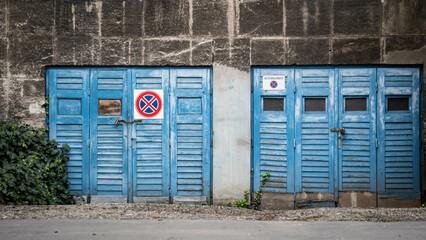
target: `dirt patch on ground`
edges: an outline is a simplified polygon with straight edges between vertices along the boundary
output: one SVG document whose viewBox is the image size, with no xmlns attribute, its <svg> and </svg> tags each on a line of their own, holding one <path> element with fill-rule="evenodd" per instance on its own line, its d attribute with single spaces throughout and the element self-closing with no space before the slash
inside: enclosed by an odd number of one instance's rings
<svg viewBox="0 0 426 240">
<path fill-rule="evenodd" d="M 205 219 L 212 220 L 251 220 L 274 221 L 360 221 L 383 222 L 406 221 L 426 221 L 426 208 L 394 209 L 370 209 L 348 208 L 324 208 L 293 210 L 279 211 L 273 211 L 269 210 L 259 211 L 229 207 L 218 206 L 180 205 L 174 204 L 85 204 L 81 205 L 31 206 L 26 205 L 12 206 L 0 206 L 0 219 L 6 220 L 7 219 L 113 219 L 118 220 L 122 219 L 133 220 L 145 219 L 150 220 L 182 219 L 189 220 Z"/>
</svg>

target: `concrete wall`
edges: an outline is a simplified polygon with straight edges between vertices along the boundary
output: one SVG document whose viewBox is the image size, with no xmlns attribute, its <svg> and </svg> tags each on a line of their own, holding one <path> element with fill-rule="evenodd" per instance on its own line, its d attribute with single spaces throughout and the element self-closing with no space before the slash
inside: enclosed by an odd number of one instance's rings
<svg viewBox="0 0 426 240">
<path fill-rule="evenodd" d="M 217 203 L 241 197 L 242 191 L 249 188 L 250 164 L 250 67 L 254 65 L 294 65 L 361 64 L 425 64 L 426 52 L 426 2 L 422 0 L 257 0 L 176 0 L 172 1 L 134 0 L 123 1 L 115 0 L 84 1 L 78 0 L 0 0 L 0 120 L 12 119 L 38 126 L 44 125 L 45 115 L 43 105 L 45 101 L 45 66 L 56 65 L 75 66 L 79 65 L 88 66 L 214 66 L 214 106 L 214 198 Z M 234 104 L 221 104 L 230 101 Z"/>
</svg>

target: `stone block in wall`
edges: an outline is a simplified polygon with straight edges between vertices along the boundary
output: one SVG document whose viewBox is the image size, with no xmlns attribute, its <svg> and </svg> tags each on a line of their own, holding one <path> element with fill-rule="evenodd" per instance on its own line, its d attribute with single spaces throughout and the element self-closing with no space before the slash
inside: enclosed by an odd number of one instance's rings
<svg viewBox="0 0 426 240">
<path fill-rule="evenodd" d="M 9 106 L 8 107 L 8 111 L 7 115 L 11 117 L 14 120 L 18 121 L 28 116 L 29 112 L 27 108 L 25 107 L 23 99 L 24 99 L 23 82 L 25 80 L 18 80 L 17 78 L 13 77 L 9 80 L 9 85 L 8 102 Z"/>
<path fill-rule="evenodd" d="M 373 35 L 380 35 L 381 33 L 382 6 L 380 0 L 365 0 L 361 1 L 345 0 L 334 1 L 334 34 L 355 35 L 360 35 L 364 34 Z"/>
<path fill-rule="evenodd" d="M 426 2 L 423 0 L 401 0 L 397 1 L 384 1 L 384 33 L 388 35 L 401 34 L 426 34 Z"/>
<path fill-rule="evenodd" d="M 54 50 L 53 63 L 57 65 L 73 65 L 75 62 L 74 57 L 74 53 L 75 47 L 74 38 L 68 37 L 57 37 L 54 41 Z"/>
<path fill-rule="evenodd" d="M 124 25 L 124 7 L 125 1 L 107 1 L 102 4 L 102 14 L 101 31 L 101 35 L 107 37 L 114 37 L 123 35 Z"/>
<path fill-rule="evenodd" d="M 288 49 L 287 64 L 291 65 L 294 64 L 300 65 L 319 64 L 328 64 L 329 60 L 329 39 L 288 39 Z"/>
<path fill-rule="evenodd" d="M 56 1 L 55 6 L 55 35 L 60 36 L 68 35 L 75 36 L 85 35 L 94 36 L 99 34 L 99 14 L 102 12 L 101 7 L 102 5 L 98 2 L 91 2 L 76 0 L 68 0 L 66 1 Z"/>
<path fill-rule="evenodd" d="M 243 71 L 249 71 L 250 67 L 250 39 L 244 38 L 235 39 L 231 41 L 227 38 L 222 38 L 220 39 L 215 39 L 214 44 L 214 63 L 221 64 L 227 66 L 236 68 Z"/>
<path fill-rule="evenodd" d="M 190 51 L 190 42 L 186 40 L 144 40 L 144 63 L 147 65 L 154 65 L 158 66 L 171 65 L 189 65 Z"/>
<path fill-rule="evenodd" d="M 270 36 L 283 35 L 283 1 L 279 0 L 269 1 L 255 0 L 253 1 L 240 1 L 239 6 L 239 27 L 240 27 L 239 31 L 240 35 Z"/>
<path fill-rule="evenodd" d="M 100 41 L 100 47 L 99 45 L 100 53 L 100 58 L 99 60 L 101 65 L 123 65 L 128 64 L 129 58 L 129 42 L 125 39 L 118 39 L 116 38 L 112 39 L 106 38 L 102 38 Z"/>
<path fill-rule="evenodd" d="M 184 0 L 169 1 L 167 0 L 160 0 L 156 1 L 144 1 L 145 6 L 144 7 L 145 10 L 144 15 L 144 34 L 147 36 L 170 36 L 185 35 L 189 34 L 189 5 L 188 1 Z"/>
<path fill-rule="evenodd" d="M 385 63 L 398 64 L 424 64 L 426 61 L 426 36 L 419 35 L 415 36 L 390 36 L 385 39 L 385 53 L 383 59 Z"/>
<path fill-rule="evenodd" d="M 218 39 L 214 39 L 213 46 L 213 57 L 214 63 L 215 63 L 228 66 L 229 65 L 230 55 L 230 40 L 227 38 L 216 38 Z"/>
<path fill-rule="evenodd" d="M 355 39 L 334 39 L 333 42 L 332 64 L 371 64 L 380 63 L 380 38 L 357 38 Z"/>
<path fill-rule="evenodd" d="M 92 38 L 87 36 L 83 36 L 79 37 L 59 37 L 54 40 L 54 64 L 61 65 L 89 65 L 96 63 L 92 61 L 93 59 L 93 45 Z"/>
<path fill-rule="evenodd" d="M 420 49 L 426 46 L 426 35 L 422 35 L 424 36 L 394 36 L 386 38 L 385 44 L 386 48 L 386 49 L 385 53 L 389 53 L 394 51 L 398 51 L 415 50 Z"/>
<path fill-rule="evenodd" d="M 109 1 L 107 2 L 103 2 L 102 7 L 102 12 L 101 35 L 109 37 L 119 37 L 123 36 L 132 37 L 141 37 L 142 35 L 143 1 Z"/>
<path fill-rule="evenodd" d="M 285 56 L 284 47 L 284 40 L 264 39 L 256 39 L 251 41 L 251 65 L 283 65 Z"/>
<path fill-rule="evenodd" d="M 130 39 L 129 41 L 128 39 L 129 47 L 129 55 L 128 64 L 131 65 L 141 65 L 142 63 L 143 56 L 142 55 L 143 41 L 139 39 Z"/>
<path fill-rule="evenodd" d="M 15 34 L 36 35 L 42 35 L 51 34 L 53 29 L 54 23 L 54 1 L 48 0 L 41 0 L 37 1 L 29 0 L 14 0 L 12 1 L 8 1 L 8 6 L 9 32 Z"/>
<path fill-rule="evenodd" d="M 227 17 L 228 5 L 228 1 L 224 0 L 213 0 L 209 1 L 203 0 L 193 0 L 193 25 L 192 27 L 193 35 L 224 36 L 228 34 L 228 22 Z"/>
<path fill-rule="evenodd" d="M 192 65 L 201 66 L 208 66 L 212 65 L 213 61 L 213 40 L 209 39 L 204 39 L 200 40 L 193 40 L 192 43 Z"/>
<path fill-rule="evenodd" d="M 45 82 L 41 78 L 37 79 L 21 78 L 12 77 L 10 84 L 10 88 L 8 96 L 9 101 L 8 116 L 15 120 L 22 123 L 25 119 L 27 124 L 36 125 L 40 123 L 44 122 L 45 116 L 44 104 L 45 102 Z"/>
<path fill-rule="evenodd" d="M 313 1 L 309 0 L 302 1 L 285 1 L 286 17 L 286 36 L 307 36 L 330 35 L 330 1 L 321 1 L 317 0 Z"/>
<path fill-rule="evenodd" d="M 4 87 L 6 81 L 9 81 L 6 79 L 0 79 L 0 109 L 2 109 L 0 112 L 0 121 L 8 119 L 7 118 L 7 97 L 6 93 L 5 86 Z"/>
<path fill-rule="evenodd" d="M 0 78 L 6 77 L 7 76 L 6 61 L 7 61 L 6 56 L 6 49 L 7 43 L 5 38 L 0 38 Z"/>
<path fill-rule="evenodd" d="M 24 75 L 28 77 L 40 77 L 44 78 L 44 66 L 49 65 L 53 63 L 53 50 L 52 37 L 48 35 L 42 36 L 34 36 L 28 35 L 26 36 L 14 36 L 9 38 L 8 60 L 10 64 L 10 73 L 13 75 Z"/>
<path fill-rule="evenodd" d="M 35 97 L 45 97 L 45 81 L 37 80 L 24 80 L 22 86 L 23 96 L 28 98 Z"/>
<path fill-rule="evenodd" d="M 124 36 L 129 37 L 138 37 L 142 36 L 142 19 L 144 15 L 143 10 L 143 1 L 126 1 L 124 7 L 125 11 L 124 20 L 124 31 L 123 29 Z"/>
<path fill-rule="evenodd" d="M 5 37 L 6 35 L 6 2 L 7 1 L 3 0 L 1 1 L 0 2 L 0 38 Z"/>
</svg>

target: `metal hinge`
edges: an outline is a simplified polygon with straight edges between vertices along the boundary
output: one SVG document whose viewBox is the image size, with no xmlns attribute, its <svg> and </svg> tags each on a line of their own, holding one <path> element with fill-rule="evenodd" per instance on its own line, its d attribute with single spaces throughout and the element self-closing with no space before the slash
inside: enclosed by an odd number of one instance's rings
<svg viewBox="0 0 426 240">
<path fill-rule="evenodd" d="M 376 81 L 376 94 L 378 91 L 378 83 Z"/>
<path fill-rule="evenodd" d="M 171 140 L 169 140 L 169 147 L 171 147 Z"/>
<path fill-rule="evenodd" d="M 171 89 L 170 88 L 168 89 L 169 95 L 170 97 L 171 94 Z"/>
<path fill-rule="evenodd" d="M 419 116 L 421 120 L 423 117 L 423 115 L 422 115 Z"/>
<path fill-rule="evenodd" d="M 253 92 L 253 85 L 254 84 L 250 83 L 251 92 Z"/>
<path fill-rule="evenodd" d="M 376 150 L 378 147 L 378 139 L 376 137 Z"/>
<path fill-rule="evenodd" d="M 296 93 L 296 87 L 294 85 L 293 91 L 294 89 L 294 93 Z"/>
<path fill-rule="evenodd" d="M 210 142 L 210 146 L 213 146 L 213 140 L 211 138 Z"/>
<path fill-rule="evenodd" d="M 91 94 L 91 89 L 89 88 L 88 92 L 88 96 L 92 95 Z"/>
<path fill-rule="evenodd" d="M 296 147 L 296 142 L 295 137 L 293 143 L 294 141 L 294 145 L 293 145 L 295 149 Z"/>
<path fill-rule="evenodd" d="M 210 88 L 210 95 L 213 95 L 213 88 Z"/>
<path fill-rule="evenodd" d="M 91 145 L 91 141 L 89 139 L 88 144 L 89 149 Z"/>
</svg>

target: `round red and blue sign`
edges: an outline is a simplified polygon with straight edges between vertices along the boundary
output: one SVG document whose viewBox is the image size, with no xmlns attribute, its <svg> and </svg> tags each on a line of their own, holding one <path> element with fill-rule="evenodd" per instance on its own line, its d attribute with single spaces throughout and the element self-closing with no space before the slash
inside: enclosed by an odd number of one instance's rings
<svg viewBox="0 0 426 240">
<path fill-rule="evenodd" d="M 278 82 L 274 80 L 270 82 L 270 87 L 273 88 L 277 88 L 278 84 Z"/>
<path fill-rule="evenodd" d="M 145 91 L 141 93 L 140 93 L 138 97 L 136 98 L 135 105 L 136 109 L 141 116 L 149 118 L 150 117 L 154 117 L 159 113 L 161 112 L 162 106 L 162 101 L 159 95 L 156 93 L 152 91 Z"/>
</svg>

